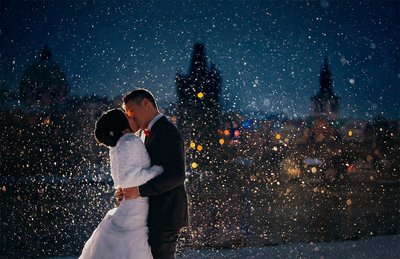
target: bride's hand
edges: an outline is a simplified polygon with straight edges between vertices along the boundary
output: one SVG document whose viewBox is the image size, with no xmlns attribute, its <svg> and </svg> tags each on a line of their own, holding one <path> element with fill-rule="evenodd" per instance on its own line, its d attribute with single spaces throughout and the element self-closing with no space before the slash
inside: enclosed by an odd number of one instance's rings
<svg viewBox="0 0 400 259">
<path fill-rule="evenodd" d="M 114 196 L 116 197 L 116 203 L 118 207 L 120 203 L 124 197 L 124 192 L 122 188 L 120 186 L 115 192 Z"/>
</svg>

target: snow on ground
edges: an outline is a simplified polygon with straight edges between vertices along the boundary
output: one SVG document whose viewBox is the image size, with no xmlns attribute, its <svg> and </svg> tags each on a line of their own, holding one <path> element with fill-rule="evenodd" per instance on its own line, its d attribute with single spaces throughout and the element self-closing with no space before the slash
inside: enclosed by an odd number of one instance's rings
<svg viewBox="0 0 400 259">
<path fill-rule="evenodd" d="M 312 258 L 321 259 L 338 258 L 343 259 L 357 258 L 379 259 L 400 258 L 400 235 L 394 236 L 384 236 L 374 237 L 369 239 L 328 243 L 309 243 L 287 244 L 274 246 L 252 247 L 233 249 L 211 250 L 212 249 L 192 250 L 186 250 L 176 259 L 184 259 L 188 258 L 192 259 L 205 258 L 213 259 L 226 258 L 255 259 L 274 258 Z M 74 259 L 78 257 L 57 257 L 57 259 Z"/>
<path fill-rule="evenodd" d="M 310 243 L 288 244 L 275 246 L 255 247 L 214 251 L 210 250 L 204 250 L 186 251 L 181 258 L 189 258 L 193 259 L 202 258 L 234 258 L 247 259 L 276 258 L 316 258 L 320 259 L 337 258 L 369 258 L 385 259 L 390 258 L 400 258 L 400 235 L 396 236 L 390 236 L 376 237 L 364 240 L 338 242 L 332 243 Z"/>
</svg>

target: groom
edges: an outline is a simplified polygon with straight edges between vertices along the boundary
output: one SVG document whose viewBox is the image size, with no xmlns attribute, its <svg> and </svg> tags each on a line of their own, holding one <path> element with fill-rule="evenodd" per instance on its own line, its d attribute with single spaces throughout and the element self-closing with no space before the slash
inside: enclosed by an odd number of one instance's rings
<svg viewBox="0 0 400 259">
<path fill-rule="evenodd" d="M 162 114 L 158 110 L 154 97 L 148 90 L 142 89 L 137 89 L 124 96 L 123 101 L 126 114 L 137 123 L 140 128 L 146 132 L 145 145 L 151 159 L 152 165 L 158 165 L 163 167 L 163 173 L 143 185 L 124 189 L 124 198 L 131 199 L 139 197 L 149 197 L 149 213 L 148 217 L 149 241 L 154 259 L 165 259 L 174 258 L 178 236 L 181 228 L 188 226 L 188 212 L 187 197 L 184 184 L 185 176 L 185 169 L 184 146 L 182 138 L 176 127 Z M 120 191 L 117 195 L 121 196 Z"/>
</svg>

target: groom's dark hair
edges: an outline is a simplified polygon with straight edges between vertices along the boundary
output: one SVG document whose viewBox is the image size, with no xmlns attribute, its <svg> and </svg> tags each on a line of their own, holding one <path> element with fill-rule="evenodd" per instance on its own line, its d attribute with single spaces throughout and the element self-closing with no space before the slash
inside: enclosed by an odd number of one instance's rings
<svg viewBox="0 0 400 259">
<path fill-rule="evenodd" d="M 94 132 L 96 140 L 100 143 L 106 146 L 110 146 L 112 147 L 116 146 L 118 139 L 123 135 L 123 131 L 130 128 L 129 122 L 124 113 L 121 109 L 111 109 L 102 114 L 96 123 Z"/>
<path fill-rule="evenodd" d="M 155 99 L 152 93 L 146 89 L 141 88 L 139 89 L 133 90 L 133 91 L 127 94 L 123 97 L 123 103 L 125 104 L 130 100 L 134 101 L 135 103 L 139 105 L 143 100 L 145 98 L 147 98 L 153 105 L 156 109 L 158 109 L 157 106 Z"/>
</svg>

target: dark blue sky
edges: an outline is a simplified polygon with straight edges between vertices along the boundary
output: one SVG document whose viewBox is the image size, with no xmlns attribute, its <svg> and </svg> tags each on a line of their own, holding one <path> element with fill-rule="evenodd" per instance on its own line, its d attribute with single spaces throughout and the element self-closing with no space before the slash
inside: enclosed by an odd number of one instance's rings
<svg viewBox="0 0 400 259">
<path fill-rule="evenodd" d="M 400 93 L 400 1 L 355 1 L 334 1 L 330 0 L 300 1 L 261 0 L 257 1 L 88 1 L 16 1 L 2 0 L 0 12 L 1 25 L 0 38 L 0 80 L 4 80 L 9 87 L 16 89 L 25 68 L 34 61 L 36 52 L 46 41 L 53 50 L 53 59 L 60 64 L 66 73 L 74 94 L 83 95 L 94 93 L 111 96 L 120 95 L 136 87 L 144 86 L 152 90 L 162 102 L 176 100 L 174 79 L 177 72 L 187 73 L 193 44 L 200 41 L 205 44 L 208 57 L 219 69 L 223 78 L 222 100 L 224 108 L 243 111 L 258 110 L 274 113 L 284 112 L 290 117 L 309 115 L 310 98 L 319 89 L 319 75 L 325 54 L 329 58 L 333 80 L 333 90 L 341 99 L 341 112 L 343 117 L 370 119 L 378 115 L 400 120 Z"/>
</svg>

